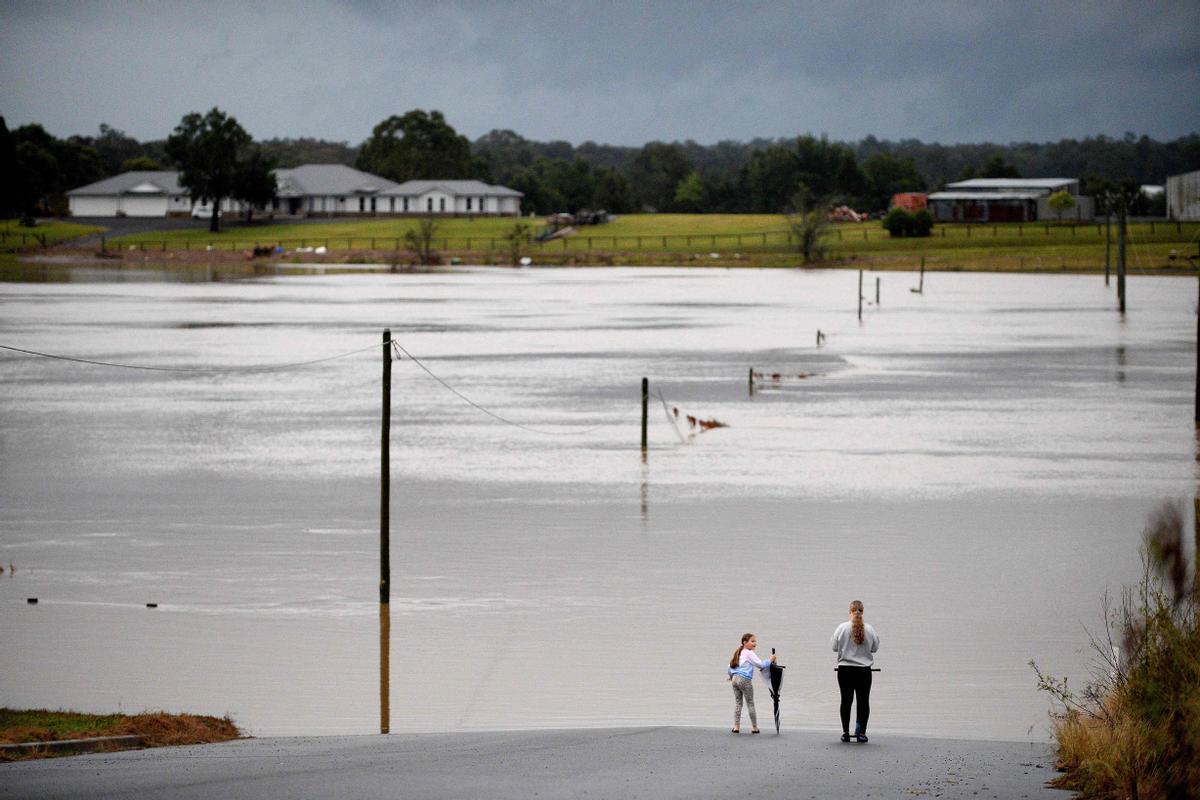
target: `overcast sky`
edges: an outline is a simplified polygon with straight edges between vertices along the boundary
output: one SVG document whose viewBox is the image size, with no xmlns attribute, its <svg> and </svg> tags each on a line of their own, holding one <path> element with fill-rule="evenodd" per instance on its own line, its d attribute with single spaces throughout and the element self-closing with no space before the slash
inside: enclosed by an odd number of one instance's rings
<svg viewBox="0 0 1200 800">
<path fill-rule="evenodd" d="M 360 143 L 383 118 L 415 108 L 441 110 L 455 129 L 473 139 L 494 128 L 509 128 L 531 139 L 638 145 L 654 139 L 712 141 L 825 133 L 835 140 L 912 137 L 939 142 L 1038 141 L 1131 131 L 1164 140 L 1200 130 L 1200 2 L 874 3 L 594 2 L 262 2 L 32 2 L 0 0 L 0 111 L 10 128 L 37 121 L 55 135 L 94 134 L 103 122 L 142 140 L 166 137 L 184 114 L 217 106 L 234 115 L 255 138 L 304 136 Z"/>
</svg>

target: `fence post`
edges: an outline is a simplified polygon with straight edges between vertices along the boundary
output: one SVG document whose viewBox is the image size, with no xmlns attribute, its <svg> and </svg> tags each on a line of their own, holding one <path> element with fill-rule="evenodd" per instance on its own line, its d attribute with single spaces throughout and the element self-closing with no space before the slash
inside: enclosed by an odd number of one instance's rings
<svg viewBox="0 0 1200 800">
<path fill-rule="evenodd" d="M 648 378 L 642 377 L 642 405 L 641 428 L 641 447 L 644 458 L 648 445 Z"/>
<path fill-rule="evenodd" d="M 876 281 L 876 296 L 875 303 L 877 307 L 880 305 L 880 290 L 881 278 L 877 276 Z"/>
<path fill-rule="evenodd" d="M 862 307 L 863 295 L 862 291 L 863 279 L 863 272 L 860 268 L 858 272 L 858 312 L 857 310 L 858 321 L 861 322 L 862 318 Z"/>
<path fill-rule="evenodd" d="M 749 367 L 748 384 L 748 393 L 751 398 L 754 394 L 754 373 L 753 366 Z M 1200 389 L 1198 389 L 1198 404 L 1197 409 L 1198 421 L 1200 421 Z M 1200 386 L 1200 382 L 1198 382 L 1198 386 Z"/>
<path fill-rule="evenodd" d="M 384 329 L 383 336 L 381 447 L 380 522 L 380 604 L 385 605 L 390 604 L 390 426 L 392 346 L 390 329 Z"/>
</svg>

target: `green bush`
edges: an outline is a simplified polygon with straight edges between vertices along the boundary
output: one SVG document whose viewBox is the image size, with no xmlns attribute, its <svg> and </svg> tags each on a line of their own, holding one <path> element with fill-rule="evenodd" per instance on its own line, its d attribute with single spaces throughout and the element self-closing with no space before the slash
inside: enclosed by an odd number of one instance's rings
<svg viewBox="0 0 1200 800">
<path fill-rule="evenodd" d="M 934 222 L 933 218 L 929 211 L 923 208 L 912 214 L 903 208 L 895 207 L 889 211 L 882 221 L 882 225 L 893 238 L 906 237 L 925 237 L 930 235 Z"/>
<path fill-rule="evenodd" d="M 934 224 L 934 220 L 931 213 L 926 209 L 920 209 L 912 215 L 913 223 L 913 231 L 912 235 L 918 237 L 925 237 L 930 236 Z"/>
<path fill-rule="evenodd" d="M 892 238 L 897 238 L 907 236 L 913 225 L 913 216 L 903 208 L 893 207 L 885 216 L 882 221 L 883 228 L 887 230 Z"/>
</svg>

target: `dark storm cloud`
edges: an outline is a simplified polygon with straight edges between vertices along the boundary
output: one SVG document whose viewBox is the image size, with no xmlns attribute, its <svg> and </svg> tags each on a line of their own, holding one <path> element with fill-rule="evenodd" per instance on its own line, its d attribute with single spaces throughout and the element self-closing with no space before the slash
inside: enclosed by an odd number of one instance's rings
<svg viewBox="0 0 1200 800">
<path fill-rule="evenodd" d="M 358 142 L 385 116 L 415 108 L 439 108 L 458 129 L 473 138 L 493 128 L 511 128 L 530 138 L 637 144 L 653 139 L 713 141 L 814 132 L 840 139 L 913 137 L 944 142 L 1042 140 L 1133 131 L 1167 139 L 1200 129 L 1200 51 L 1193 38 L 1200 25 L 1200 5 L 1193 2 L 1145 4 L 984 4 L 474 3 L 308 2 L 286 3 L 9 3 L 0 6 L 0 110 L 11 126 L 38 120 L 55 134 L 93 133 L 102 121 L 143 139 L 164 137 L 184 113 L 217 105 L 235 115 L 256 137 L 309 136 Z"/>
</svg>

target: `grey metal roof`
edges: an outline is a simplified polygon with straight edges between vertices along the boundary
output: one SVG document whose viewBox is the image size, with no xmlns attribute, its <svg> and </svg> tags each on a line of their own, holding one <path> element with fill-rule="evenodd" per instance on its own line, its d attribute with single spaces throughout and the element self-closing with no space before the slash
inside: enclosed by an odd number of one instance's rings
<svg viewBox="0 0 1200 800">
<path fill-rule="evenodd" d="M 142 195 L 185 195 L 189 192 L 178 184 L 179 171 L 130 171 L 66 192 L 67 196 L 109 196 L 129 194 Z"/>
<path fill-rule="evenodd" d="M 979 191 L 977 192 L 936 192 L 928 195 L 928 201 L 945 200 L 949 201 L 962 200 L 994 201 L 999 200 L 1036 200 L 1045 196 L 1043 192 L 1019 192 Z"/>
<path fill-rule="evenodd" d="M 473 196 L 524 197 L 523 193 L 503 186 L 489 185 L 477 180 L 411 180 L 395 186 L 380 194 L 400 196 L 419 196 L 435 189 L 440 189 L 451 195 L 462 196 L 469 195 Z"/>
<path fill-rule="evenodd" d="M 376 194 L 396 186 L 392 181 L 339 164 L 307 164 L 295 168 L 274 170 L 278 186 L 278 197 L 298 196 L 316 196 L 366 194 Z"/>
<path fill-rule="evenodd" d="M 1078 179 L 1066 178 L 978 178 L 945 184 L 947 189 L 956 190 L 988 189 L 995 190 L 1051 190 L 1071 184 L 1078 183 Z"/>
</svg>

